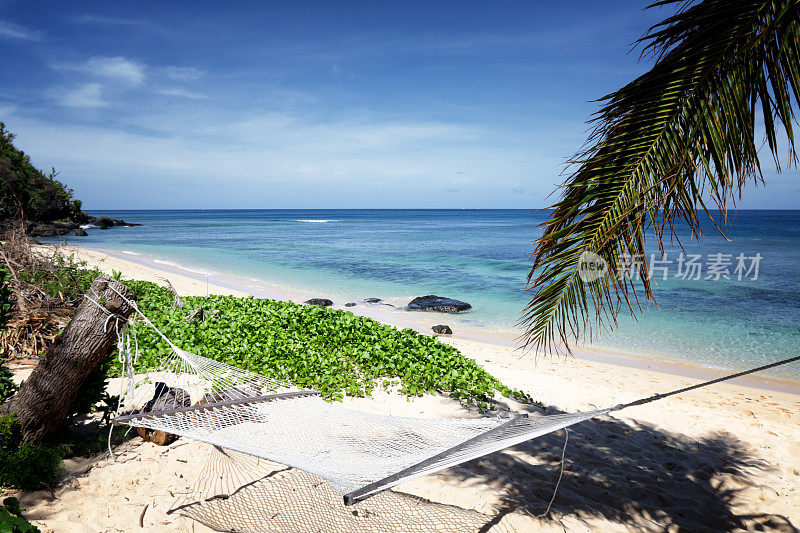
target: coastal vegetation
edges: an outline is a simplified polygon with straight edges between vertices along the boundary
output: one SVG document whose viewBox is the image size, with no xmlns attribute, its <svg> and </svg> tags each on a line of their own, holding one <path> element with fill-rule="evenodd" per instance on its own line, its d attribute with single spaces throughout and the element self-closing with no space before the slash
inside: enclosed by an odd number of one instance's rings
<svg viewBox="0 0 800 533">
<path fill-rule="evenodd" d="M 47 175 L 32 165 L 28 155 L 14 146 L 13 142 L 15 135 L 7 130 L 4 123 L 0 121 L 0 219 L 7 221 L 22 218 L 32 222 L 42 222 L 73 218 L 81 213 L 81 202 L 73 197 L 73 191 L 56 179 L 57 173 L 54 169 Z"/>
<path fill-rule="evenodd" d="M 678 239 L 675 225 L 686 224 L 696 239 L 703 235 L 700 220 L 707 215 L 721 231 L 727 223 L 727 208 L 740 196 L 746 184 L 764 181 L 759 151 L 764 145 L 779 172 L 782 152 L 788 154 L 788 165 L 796 164 L 793 123 L 800 93 L 800 5 L 794 0 L 706 0 L 698 3 L 668 0 L 651 4 L 650 8 L 678 4 L 678 12 L 652 27 L 639 41 L 643 57 L 655 61 L 651 69 L 622 88 L 600 99 L 603 105 L 591 122 L 594 126 L 586 148 L 575 156 L 571 174 L 561 188 L 561 197 L 554 205 L 534 250 L 527 288 L 535 294 L 524 312 L 528 344 L 549 352 L 596 335 L 601 328 L 614 326 L 620 310 L 640 313 L 642 301 L 655 301 L 650 279 L 651 262 L 644 243 L 649 235 L 663 254 L 665 242 Z M 607 274 L 588 281 L 582 279 L 580 265 L 587 257 L 605 264 Z M 714 220 L 711 208 L 719 209 L 721 219 Z"/>
<path fill-rule="evenodd" d="M 464 356 L 455 348 L 409 329 L 403 330 L 345 311 L 281 301 L 228 296 L 182 297 L 186 305 L 176 309 L 173 305 L 174 296 L 169 290 L 154 283 L 142 281 L 124 281 L 136 293 L 138 306 L 164 334 L 185 350 L 299 386 L 316 389 L 328 400 L 340 400 L 345 396 L 367 397 L 378 387 L 396 387 L 399 392 L 410 397 L 443 392 L 465 403 L 475 404 L 481 409 L 493 409 L 495 394 L 531 401 L 524 392 L 511 389 L 492 376 L 473 360 Z M 170 348 L 152 328 L 140 327 L 137 332 L 140 353 L 135 371 L 141 371 L 156 367 Z M 204 308 L 207 320 L 186 320 L 198 306 Z"/>
<path fill-rule="evenodd" d="M 62 459 L 69 451 L 69 447 L 63 444 L 38 442 L 34 443 L 26 443 L 22 441 L 19 422 L 14 412 L 0 415 L 0 485 L 28 489 L 39 489 L 54 482 L 61 466 Z M 7 269 L 0 269 L 0 335 L 7 339 L 7 330 L 15 317 L 29 313 L 28 305 L 31 303 L 24 293 L 16 293 L 12 284 L 12 278 Z M 17 393 L 18 388 L 12 379 L 12 374 L 5 364 L 5 360 L 0 360 L 0 405 Z M 12 525 L 22 523 L 19 513 L 8 512 L 4 514 L 0 510 L 0 531 L 4 525 L 3 520 Z M 8 261 L 9 239 L 3 243 L 3 255 Z M 30 269 L 26 274 L 44 275 L 38 269 Z M 4 344 L 3 354 L 9 354 L 8 344 Z M 63 267 L 52 270 L 75 270 Z M 63 284 L 64 291 L 69 284 Z"/>
<path fill-rule="evenodd" d="M 39 533 L 40 529 L 34 526 L 23 517 L 18 498 L 9 497 L 4 499 L 0 505 L 0 532 L 5 533 Z"/>
<path fill-rule="evenodd" d="M 82 202 L 74 197 L 74 192 L 57 179 L 58 174 L 54 168 L 47 175 L 32 164 L 28 155 L 14 145 L 15 135 L 6 129 L 6 125 L 0 121 L 0 227 L 8 227 L 14 225 L 22 226 L 27 234 L 34 236 L 51 236 L 64 235 L 73 231 L 84 235 L 81 225 L 92 224 L 104 229 L 114 226 L 126 226 L 133 225 L 124 221 L 105 217 L 96 218 L 81 210 Z"/>
</svg>

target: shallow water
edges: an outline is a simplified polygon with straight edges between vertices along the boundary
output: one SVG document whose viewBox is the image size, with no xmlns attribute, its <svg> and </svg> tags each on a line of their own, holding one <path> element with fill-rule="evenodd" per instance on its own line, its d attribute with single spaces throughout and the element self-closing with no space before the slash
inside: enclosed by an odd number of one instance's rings
<svg viewBox="0 0 800 533">
<path fill-rule="evenodd" d="M 522 331 L 515 325 L 530 295 L 523 292 L 529 267 L 528 258 L 546 213 L 515 210 L 202 210 L 198 211 L 105 211 L 92 213 L 144 224 L 140 228 L 89 229 L 89 237 L 74 238 L 86 247 L 116 251 L 134 258 L 136 253 L 154 258 L 166 266 L 179 266 L 195 274 L 226 273 L 298 287 L 325 297 L 355 301 L 368 297 L 380 297 L 401 304 L 422 294 L 437 294 L 471 302 L 473 311 L 444 319 L 448 324 L 513 333 Z M 800 342 L 800 211 L 742 211 L 732 218 L 726 241 L 709 225 L 701 247 L 691 241 L 688 232 L 680 231 L 686 254 L 700 254 L 704 270 L 698 280 L 676 277 L 679 248 L 667 250 L 667 280 L 657 279 L 658 307 L 652 306 L 636 321 L 624 317 L 617 332 L 603 335 L 596 344 L 625 352 L 722 368 L 744 368 L 795 355 Z M 727 279 L 707 279 L 709 260 L 717 253 L 730 254 Z M 758 279 L 751 273 L 738 280 L 735 271 L 737 255 L 744 254 L 750 267 L 753 255 L 760 254 Z M 800 366 L 792 365 L 772 371 L 772 375 L 800 381 Z"/>
</svg>

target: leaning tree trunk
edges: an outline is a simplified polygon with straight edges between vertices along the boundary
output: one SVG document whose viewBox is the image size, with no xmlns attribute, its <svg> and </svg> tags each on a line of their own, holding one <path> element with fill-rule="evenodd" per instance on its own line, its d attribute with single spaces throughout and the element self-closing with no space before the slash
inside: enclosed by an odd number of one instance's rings
<svg viewBox="0 0 800 533">
<path fill-rule="evenodd" d="M 46 439 L 59 429 L 70 414 L 72 405 L 86 380 L 110 352 L 117 338 L 117 326 L 121 327 L 134 310 L 111 287 L 132 301 L 133 295 L 130 290 L 119 282 L 100 276 L 93 283 L 87 294 L 105 309 L 86 299 L 79 305 L 74 316 L 63 331 L 48 348 L 38 365 L 13 397 L 0 407 L 0 414 L 14 412 L 19 420 L 23 442 L 38 442 Z"/>
</svg>

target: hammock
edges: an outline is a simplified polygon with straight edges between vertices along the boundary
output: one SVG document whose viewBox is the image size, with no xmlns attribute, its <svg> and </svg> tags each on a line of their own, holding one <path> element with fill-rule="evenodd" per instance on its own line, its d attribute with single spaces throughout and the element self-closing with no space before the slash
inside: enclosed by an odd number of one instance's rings
<svg viewBox="0 0 800 533">
<path fill-rule="evenodd" d="M 667 393 L 608 408 L 571 414 L 449 419 L 422 419 L 372 414 L 353 410 L 323 401 L 317 391 L 307 390 L 182 350 L 161 333 L 131 302 L 147 324 L 157 331 L 173 350 L 158 368 L 145 374 L 133 374 L 136 350 L 131 350 L 130 336 L 121 335 L 118 346 L 125 367 L 119 409 L 113 423 L 178 435 L 296 468 L 323 478 L 343 496 L 345 505 L 351 505 L 406 481 L 439 471 L 605 414 L 800 359 L 797 357 Z"/>
<path fill-rule="evenodd" d="M 301 469 L 326 479 L 343 495 L 345 504 L 350 505 L 405 481 L 435 472 L 607 413 L 609 409 L 567 415 L 465 418 L 461 419 L 424 419 L 379 415 L 356 411 L 324 401 L 316 391 L 304 390 L 176 348 L 159 369 L 135 376 L 129 364 L 120 408 L 130 414 L 115 416 L 114 425 L 123 424 L 178 435 Z M 147 405 L 158 405 L 158 410 L 150 410 Z"/>
</svg>

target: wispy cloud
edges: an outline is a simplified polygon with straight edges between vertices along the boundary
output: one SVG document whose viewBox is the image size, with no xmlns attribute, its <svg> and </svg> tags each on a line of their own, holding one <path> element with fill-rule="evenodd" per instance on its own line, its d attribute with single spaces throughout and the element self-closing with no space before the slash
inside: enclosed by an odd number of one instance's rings
<svg viewBox="0 0 800 533">
<path fill-rule="evenodd" d="M 154 92 L 161 95 L 178 97 L 202 100 L 210 98 L 203 93 L 191 91 L 186 89 L 173 87 L 169 88 L 156 89 Z"/>
<path fill-rule="evenodd" d="M 312 207 L 377 205 L 438 206 L 458 201 L 460 207 L 485 204 L 498 187 L 511 191 L 522 173 L 540 164 L 531 153 L 521 158 L 517 146 L 493 143 L 497 133 L 472 124 L 424 121 L 358 112 L 331 119 L 311 112 L 293 113 L 248 109 L 235 110 L 198 100 L 196 105 L 154 107 L 157 101 L 129 115 L 115 100 L 106 108 L 118 119 L 100 124 L 55 124 L 14 113 L 5 120 L 24 136 L 20 141 L 40 166 L 56 165 L 88 206 L 164 207 L 168 197 L 178 196 L 180 206 L 260 206 L 303 205 Z M 102 106 L 114 93 L 91 87 L 61 95 L 63 105 Z M 115 198 L 108 198 L 96 185 L 114 175 Z M 454 160 L 468 167 L 474 180 L 454 175 Z M 222 175 L 230 186 L 222 190 L 214 187 Z M 358 200 L 365 187 L 371 191 L 370 198 Z M 312 192 L 326 190 L 321 198 Z"/>
<path fill-rule="evenodd" d="M 71 19 L 75 22 L 81 24 L 99 26 L 119 26 L 135 28 L 144 28 L 153 29 L 157 27 L 150 21 L 139 19 L 110 17 L 85 14 Z"/>
<path fill-rule="evenodd" d="M 120 56 L 111 57 L 99 56 L 94 56 L 85 61 L 78 63 L 69 63 L 57 64 L 52 67 L 58 70 L 69 70 L 84 73 L 94 77 L 134 85 L 139 85 L 145 80 L 146 74 L 146 66 L 139 62 Z"/>
<path fill-rule="evenodd" d="M 14 40 L 29 41 L 40 41 L 44 39 L 44 32 L 32 29 L 6 21 L 0 20 L 0 38 L 5 38 Z"/>
<path fill-rule="evenodd" d="M 522 194 L 525 192 L 523 188 L 519 187 L 514 187 L 512 190 L 513 193 L 518 194 Z"/>
<path fill-rule="evenodd" d="M 88 72 L 96 76 L 130 83 L 136 85 L 141 84 L 145 78 L 145 67 L 140 63 L 120 56 L 114 57 L 109 57 L 95 56 L 86 61 L 85 67 Z"/>
<path fill-rule="evenodd" d="M 102 99 L 102 85 L 98 83 L 87 83 L 71 89 L 53 89 L 48 93 L 51 97 L 62 105 L 69 107 L 82 108 L 95 108 L 106 107 L 109 105 Z"/>
<path fill-rule="evenodd" d="M 176 81 L 194 81 L 199 79 L 205 75 L 204 71 L 198 68 L 194 67 L 167 66 L 162 69 L 165 76 L 169 79 Z"/>
</svg>

